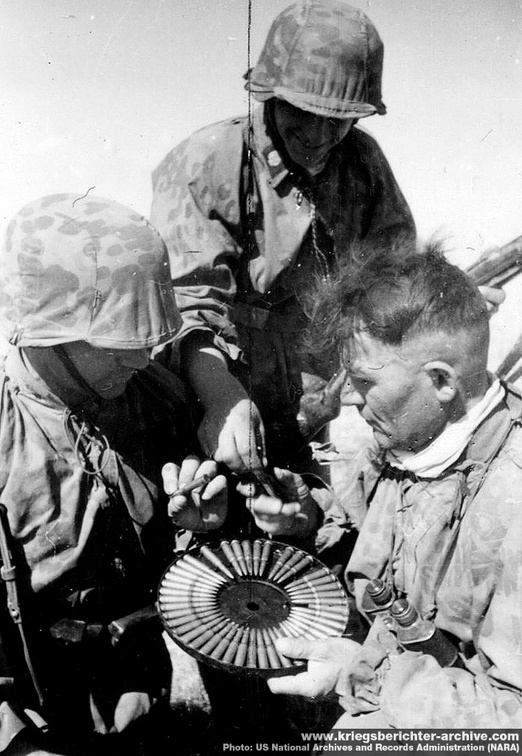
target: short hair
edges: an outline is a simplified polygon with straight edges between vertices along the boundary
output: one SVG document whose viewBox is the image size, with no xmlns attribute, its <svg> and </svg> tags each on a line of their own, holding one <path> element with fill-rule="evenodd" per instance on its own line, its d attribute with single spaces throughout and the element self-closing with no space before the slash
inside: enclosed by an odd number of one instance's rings
<svg viewBox="0 0 522 756">
<path fill-rule="evenodd" d="M 424 334 L 442 332 L 450 334 L 464 331 L 476 333 L 478 338 L 487 340 L 489 327 L 487 305 L 478 288 L 467 274 L 446 260 L 440 243 L 432 242 L 417 250 L 406 242 L 393 249 L 370 249 L 350 250 L 348 263 L 340 266 L 338 272 L 327 281 L 319 283 L 309 301 L 308 312 L 310 319 L 308 345 L 312 352 L 326 356 L 332 361 L 334 353 L 338 360 L 344 347 L 348 346 L 356 333 L 363 331 L 372 337 L 388 345 L 399 345 L 409 338 Z"/>
</svg>

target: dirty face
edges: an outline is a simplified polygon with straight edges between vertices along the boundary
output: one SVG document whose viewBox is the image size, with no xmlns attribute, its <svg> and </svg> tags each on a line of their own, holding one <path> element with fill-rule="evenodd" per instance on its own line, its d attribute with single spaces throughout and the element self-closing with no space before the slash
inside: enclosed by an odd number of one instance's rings
<svg viewBox="0 0 522 756">
<path fill-rule="evenodd" d="M 64 345 L 64 348 L 80 374 L 92 390 L 101 397 L 105 399 L 112 399 L 122 394 L 125 390 L 127 384 L 134 374 L 148 365 L 151 352 L 147 349 L 127 349 L 123 350 L 99 348 L 82 341 Z"/>
<path fill-rule="evenodd" d="M 274 119 L 278 133 L 291 160 L 312 175 L 316 175 L 322 171 L 326 163 L 331 150 L 345 138 L 354 123 L 354 119 L 343 119 L 324 117 L 297 108 L 285 101 L 277 99 L 274 103 Z"/>
<path fill-rule="evenodd" d="M 440 402 L 432 375 L 425 368 L 421 345 L 414 340 L 405 347 L 385 344 L 364 333 L 358 333 L 351 344 L 349 357 L 346 361 L 347 381 L 341 395 L 341 404 L 356 406 L 363 418 L 371 427 L 376 441 L 382 449 L 420 451 L 442 432 L 448 421 L 448 407 Z"/>
</svg>

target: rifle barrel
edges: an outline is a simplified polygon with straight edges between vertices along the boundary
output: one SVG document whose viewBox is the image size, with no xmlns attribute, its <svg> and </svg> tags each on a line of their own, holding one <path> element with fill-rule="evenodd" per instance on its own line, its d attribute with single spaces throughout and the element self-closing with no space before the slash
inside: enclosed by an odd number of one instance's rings
<svg viewBox="0 0 522 756">
<path fill-rule="evenodd" d="M 477 285 L 501 286 L 522 270 L 522 236 L 520 236 L 501 247 L 494 247 L 484 252 L 466 271 L 473 279 Z"/>
</svg>

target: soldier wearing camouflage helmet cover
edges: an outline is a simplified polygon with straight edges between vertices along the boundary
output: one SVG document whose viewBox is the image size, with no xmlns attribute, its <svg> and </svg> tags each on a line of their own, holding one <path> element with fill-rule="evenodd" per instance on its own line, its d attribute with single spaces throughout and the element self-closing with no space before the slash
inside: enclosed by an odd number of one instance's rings
<svg viewBox="0 0 522 756">
<path fill-rule="evenodd" d="M 151 348 L 173 341 L 181 322 L 173 295 L 166 250 L 159 233 L 141 216 L 112 200 L 90 197 L 79 199 L 79 195 L 51 195 L 26 205 L 10 223 L 0 261 L 0 325 L 10 343 L 0 375 L 0 499 L 7 509 L 29 651 L 34 673 L 31 681 L 2 595 L 0 606 L 0 748 L 15 753 L 115 753 L 170 752 L 172 746 L 155 702 L 163 700 L 170 687 L 170 660 L 154 620 L 112 644 L 108 623 L 152 604 L 159 576 L 171 557 L 173 533 L 167 515 L 167 498 L 161 486 L 162 465 L 173 459 L 179 462 L 196 448 L 182 384 L 172 373 L 149 361 Z M 36 707 L 49 723 L 53 740 L 41 743 L 25 711 Z M 213 517 L 212 501 L 219 501 L 225 481 L 217 476 L 210 485 L 217 495 L 200 508 L 202 530 Z M 94 742 L 95 733 L 119 735 Z M 215 471 L 215 463 L 209 460 L 202 472 Z M 188 457 L 196 475 L 199 463 Z"/>
<path fill-rule="evenodd" d="M 198 434 L 205 450 L 237 471 L 259 466 L 267 461 L 303 470 L 309 466 L 306 447 L 307 419 L 300 407 L 308 406 L 307 390 L 320 393 L 336 366 L 313 363 L 300 342 L 307 323 L 301 297 L 316 276 L 328 276 L 339 259 L 347 257 L 354 241 L 385 243 L 397 236 L 412 238 L 416 235 L 410 210 L 375 139 L 355 125 L 359 119 L 386 112 L 381 95 L 383 46 L 375 27 L 363 12 L 337 0 L 314 0 L 292 4 L 274 20 L 256 66 L 246 73 L 246 88 L 260 104 L 250 118 L 234 118 L 200 130 L 170 152 L 153 173 L 154 194 L 151 217 L 167 244 L 183 325 L 178 338 L 183 367 L 206 412 Z"/>
</svg>

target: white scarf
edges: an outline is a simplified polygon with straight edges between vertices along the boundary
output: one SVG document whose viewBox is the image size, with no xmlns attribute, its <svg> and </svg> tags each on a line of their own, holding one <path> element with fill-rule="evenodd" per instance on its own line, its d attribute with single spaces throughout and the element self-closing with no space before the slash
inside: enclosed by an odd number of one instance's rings
<svg viewBox="0 0 522 756">
<path fill-rule="evenodd" d="M 407 470 L 422 478 L 436 478 L 453 463 L 457 460 L 467 446 L 475 430 L 497 405 L 501 402 L 505 395 L 505 390 L 497 377 L 482 399 L 475 405 L 460 419 L 450 425 L 426 447 L 417 453 L 409 451 L 387 451 L 387 460 L 392 466 L 401 470 Z"/>
</svg>

